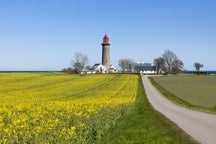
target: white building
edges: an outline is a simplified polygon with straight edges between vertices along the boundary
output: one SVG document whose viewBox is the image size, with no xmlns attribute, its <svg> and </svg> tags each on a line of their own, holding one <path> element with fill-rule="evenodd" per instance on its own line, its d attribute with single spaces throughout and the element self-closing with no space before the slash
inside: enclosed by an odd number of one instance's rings
<svg viewBox="0 0 216 144">
<path fill-rule="evenodd" d="M 109 67 L 105 65 L 100 64 L 95 64 L 93 67 L 93 71 L 94 69 L 95 73 L 117 73 L 118 71 L 118 70 L 115 66 L 111 65 Z"/>
<path fill-rule="evenodd" d="M 94 65 L 92 70 L 90 71 L 82 72 L 85 73 L 89 74 L 98 73 L 117 73 L 118 71 L 118 70 L 114 65 L 110 64 L 110 47 L 109 38 L 106 34 L 103 39 L 103 43 L 101 44 L 102 46 L 102 64 L 99 63 Z"/>
<path fill-rule="evenodd" d="M 151 63 L 134 63 L 132 67 L 133 67 L 133 71 L 141 74 L 157 74 L 156 67 L 151 65 Z"/>
</svg>

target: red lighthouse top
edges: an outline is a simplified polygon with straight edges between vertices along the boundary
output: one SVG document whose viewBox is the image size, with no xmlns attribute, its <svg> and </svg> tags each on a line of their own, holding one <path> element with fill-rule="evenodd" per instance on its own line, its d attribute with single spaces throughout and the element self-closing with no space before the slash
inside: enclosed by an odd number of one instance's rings
<svg viewBox="0 0 216 144">
<path fill-rule="evenodd" d="M 105 43 L 108 43 L 109 42 L 109 38 L 106 34 L 103 39 L 104 44 Z"/>
</svg>

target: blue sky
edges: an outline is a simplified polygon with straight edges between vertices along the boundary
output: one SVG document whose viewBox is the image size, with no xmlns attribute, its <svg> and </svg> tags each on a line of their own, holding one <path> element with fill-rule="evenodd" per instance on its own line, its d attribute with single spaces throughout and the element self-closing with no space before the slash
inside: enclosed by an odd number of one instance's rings
<svg viewBox="0 0 216 144">
<path fill-rule="evenodd" d="M 216 0 L 0 0 L 0 70 L 60 70 L 66 67 L 70 67 L 75 52 L 80 52 L 89 56 L 90 65 L 101 62 L 101 47 L 102 39 L 105 34 L 109 35 L 111 46 L 111 61 L 114 65 L 118 65 L 119 59 L 126 58 L 130 58 L 138 62 L 145 62 L 152 63 L 154 58 L 161 56 L 164 51 L 168 49 L 177 54 L 178 58 L 184 62 L 184 69 L 190 70 L 194 70 L 193 63 L 198 62 L 204 64 L 203 70 L 216 70 L 215 56 L 216 50 Z"/>
</svg>

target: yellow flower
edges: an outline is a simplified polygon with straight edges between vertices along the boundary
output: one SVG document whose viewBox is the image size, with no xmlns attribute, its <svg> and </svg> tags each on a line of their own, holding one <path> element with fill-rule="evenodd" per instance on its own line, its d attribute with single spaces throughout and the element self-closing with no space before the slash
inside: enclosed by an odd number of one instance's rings
<svg viewBox="0 0 216 144">
<path fill-rule="evenodd" d="M 77 141 L 82 141 L 81 139 L 80 135 L 87 136 L 91 131 L 85 129 L 91 128 L 92 124 L 98 121 L 98 124 L 106 122 L 107 125 L 115 123 L 117 118 L 121 116 L 121 111 L 123 106 L 135 102 L 138 80 L 138 76 L 134 75 L 87 75 L 84 77 L 77 75 L 71 75 L 60 73 L 0 73 L 1 84 L 3 83 L 0 88 L 1 93 L 0 94 L 0 128 L 2 132 L 0 135 L 0 143 L 19 143 L 19 137 L 22 136 L 23 141 L 20 142 L 23 143 L 28 142 L 28 138 L 36 138 L 34 142 L 37 143 L 52 143 L 53 137 L 57 141 L 66 140 L 66 144 L 74 135 L 74 137 L 78 135 L 80 137 Z M 103 126 L 98 126 L 99 130 L 103 131 Z"/>
<path fill-rule="evenodd" d="M 66 134 L 67 131 L 66 128 L 62 128 L 59 134 L 60 138 L 61 137 Z"/>
<path fill-rule="evenodd" d="M 68 130 L 69 135 L 73 136 L 75 132 L 76 128 L 77 127 L 73 126 L 69 129 L 69 132 Z"/>
<path fill-rule="evenodd" d="M 35 128 L 37 133 L 41 133 L 43 130 L 43 128 L 39 126 Z"/>
<path fill-rule="evenodd" d="M 3 130 L 7 135 L 10 135 L 10 129 L 8 127 Z"/>
<path fill-rule="evenodd" d="M 81 127 L 85 127 L 85 123 L 82 123 L 82 122 L 78 125 Z"/>
</svg>

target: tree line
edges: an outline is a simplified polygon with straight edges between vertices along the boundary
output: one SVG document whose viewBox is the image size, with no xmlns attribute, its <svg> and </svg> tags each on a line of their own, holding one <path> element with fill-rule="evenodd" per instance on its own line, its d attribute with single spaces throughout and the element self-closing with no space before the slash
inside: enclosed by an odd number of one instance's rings
<svg viewBox="0 0 216 144">
<path fill-rule="evenodd" d="M 157 74 L 163 73 L 166 74 L 174 74 L 181 73 L 183 70 L 183 66 L 184 66 L 183 62 L 179 59 L 175 53 L 170 50 L 165 50 L 163 54 L 160 56 L 156 58 L 155 58 L 153 62 L 156 68 Z M 87 56 L 79 52 L 77 52 L 74 54 L 74 58 L 72 61 L 72 67 L 66 68 L 62 70 L 63 72 L 72 73 L 79 73 L 84 70 L 82 69 L 92 70 L 92 67 L 88 65 L 89 61 L 89 60 Z M 118 66 L 121 68 L 122 72 L 131 72 L 132 66 L 135 62 L 135 61 L 129 58 L 124 58 L 126 59 L 120 59 L 118 63 Z M 197 62 L 193 63 L 196 70 L 198 74 L 200 70 L 204 65 Z"/>
<path fill-rule="evenodd" d="M 159 57 L 154 59 L 154 62 L 153 62 L 156 68 L 156 70 L 158 74 L 164 72 L 162 73 L 169 74 L 175 74 L 181 72 L 183 68 L 183 63 L 182 61 L 178 59 L 177 55 L 173 52 L 169 50 L 165 50 L 163 54 Z M 128 71 L 129 71 L 131 66 L 134 62 L 132 59 L 123 59 L 119 60 L 119 65 L 121 68 L 123 72 Z"/>
</svg>

